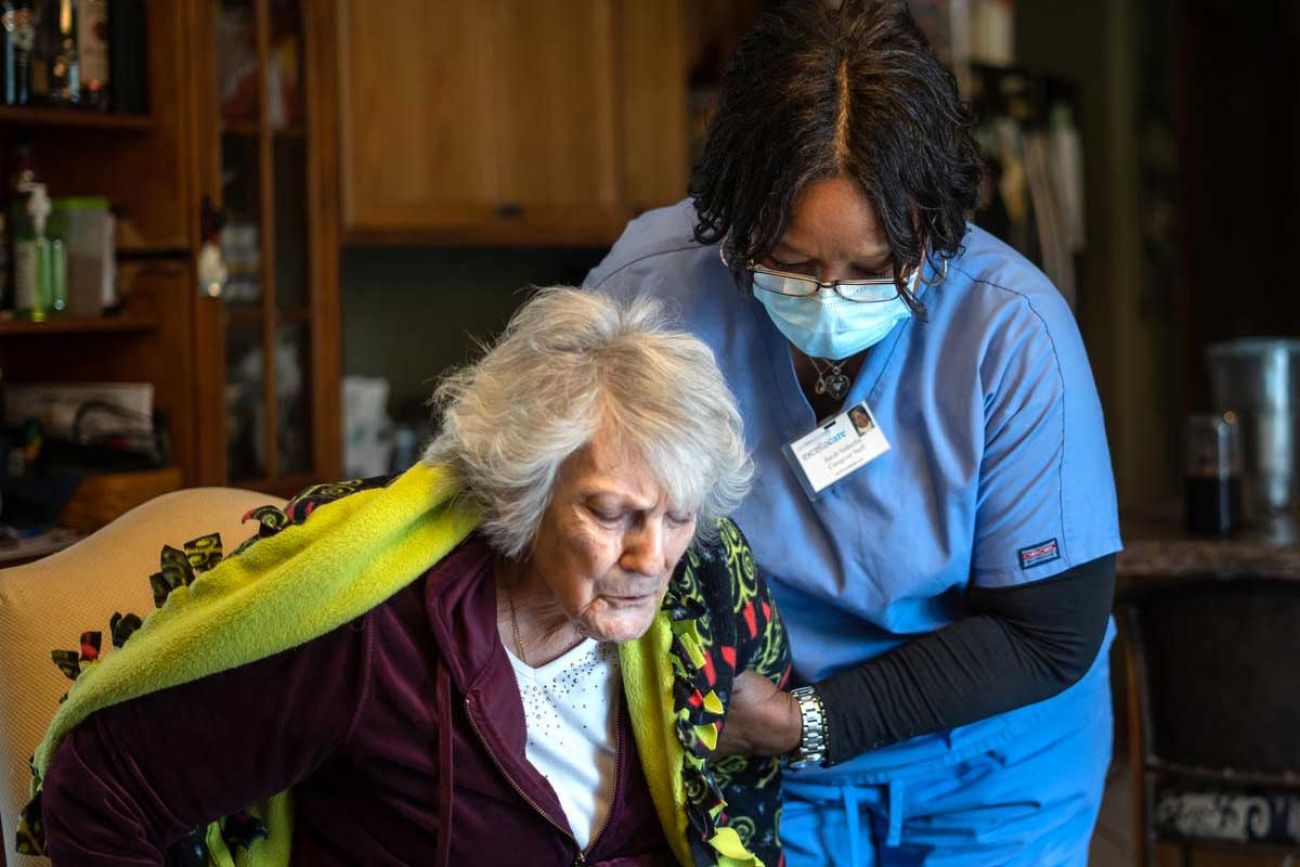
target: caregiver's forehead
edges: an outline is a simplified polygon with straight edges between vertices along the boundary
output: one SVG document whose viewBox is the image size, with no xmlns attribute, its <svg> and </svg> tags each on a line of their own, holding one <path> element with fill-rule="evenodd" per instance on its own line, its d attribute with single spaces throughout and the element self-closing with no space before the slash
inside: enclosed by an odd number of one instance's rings
<svg viewBox="0 0 1300 867">
<path fill-rule="evenodd" d="M 808 258 L 838 258 L 872 260 L 889 257 L 890 249 L 883 228 L 874 208 L 855 183 L 841 177 L 811 182 L 796 197 L 787 226 L 774 251 L 797 253 Z"/>
</svg>

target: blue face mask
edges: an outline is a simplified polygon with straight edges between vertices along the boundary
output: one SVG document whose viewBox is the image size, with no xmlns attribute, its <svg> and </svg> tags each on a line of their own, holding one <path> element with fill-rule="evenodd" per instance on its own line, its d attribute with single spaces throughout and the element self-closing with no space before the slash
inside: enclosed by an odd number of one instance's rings
<svg viewBox="0 0 1300 867">
<path fill-rule="evenodd" d="M 898 322 L 909 317 L 912 312 L 900 295 L 886 301 L 850 301 L 840 296 L 833 287 L 822 286 L 815 296 L 795 297 L 768 290 L 762 287 L 762 275 L 756 274 L 754 283 L 755 295 L 764 306 L 775 325 L 794 346 L 810 357 L 834 360 L 845 359 L 874 345 L 884 339 Z M 920 269 L 916 270 L 911 282 L 914 296 Z"/>
</svg>

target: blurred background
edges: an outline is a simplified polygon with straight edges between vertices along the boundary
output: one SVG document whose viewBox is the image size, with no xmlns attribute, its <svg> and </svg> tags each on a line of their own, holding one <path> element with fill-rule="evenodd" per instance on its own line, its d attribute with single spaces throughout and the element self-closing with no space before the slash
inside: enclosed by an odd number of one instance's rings
<svg viewBox="0 0 1300 867">
<path fill-rule="evenodd" d="M 150 497 L 184 486 L 230 485 L 285 495 L 316 481 L 404 469 L 429 431 L 427 400 L 433 380 L 499 330 L 531 284 L 579 283 L 635 214 L 682 198 L 730 49 L 768 0 L 479 0 L 0 0 L 0 555 L 0 568 L 60 549 Z M 1295 575 L 1296 400 L 1300 398 L 1300 300 L 1285 285 L 1300 233 L 1300 5 L 1284 0 L 911 0 L 910 5 L 974 110 L 989 172 L 976 221 L 1023 251 L 1050 276 L 1076 310 L 1104 404 L 1128 550 L 1120 581 L 1201 572 Z M 1176 840 L 1184 812 L 1156 803 L 1140 722 L 1144 660 L 1116 661 L 1120 751 L 1095 863 L 1132 863 L 1164 814 Z M 1240 834 L 1200 863 L 1282 863 L 1286 834 L 1262 857 L 1243 850 Z M 1282 773 L 1288 812 L 1276 820 L 1300 843 L 1295 777 Z M 1163 843 L 1158 854 L 1176 864 L 1181 848 Z"/>
</svg>

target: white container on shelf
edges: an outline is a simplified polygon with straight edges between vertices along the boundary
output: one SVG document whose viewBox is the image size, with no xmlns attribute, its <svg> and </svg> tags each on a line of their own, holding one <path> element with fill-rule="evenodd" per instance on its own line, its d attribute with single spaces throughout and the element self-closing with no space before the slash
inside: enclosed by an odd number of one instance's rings
<svg viewBox="0 0 1300 867">
<path fill-rule="evenodd" d="M 393 456 L 392 422 L 387 410 L 390 387 L 388 380 L 381 377 L 369 377 L 351 375 L 343 377 L 343 416 L 344 474 L 350 478 L 364 478 L 381 475 L 389 472 Z"/>
<path fill-rule="evenodd" d="M 53 207 L 55 218 L 60 222 L 66 251 L 68 313 L 80 316 L 97 316 L 104 310 L 117 304 L 115 249 L 115 221 L 107 198 L 87 196 L 55 199 Z"/>
</svg>

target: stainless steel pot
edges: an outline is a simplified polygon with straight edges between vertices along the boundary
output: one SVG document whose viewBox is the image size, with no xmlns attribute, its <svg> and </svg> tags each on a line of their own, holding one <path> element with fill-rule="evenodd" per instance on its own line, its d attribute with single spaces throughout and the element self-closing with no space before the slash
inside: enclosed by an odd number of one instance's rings
<svg viewBox="0 0 1300 867">
<path fill-rule="evenodd" d="M 1300 438 L 1297 434 L 1297 422 L 1300 417 L 1300 339 L 1245 338 L 1210 346 L 1206 352 L 1216 410 L 1236 412 L 1240 427 L 1247 515 L 1255 523 L 1267 523 L 1285 514 L 1294 514 L 1299 503 Z"/>
</svg>

